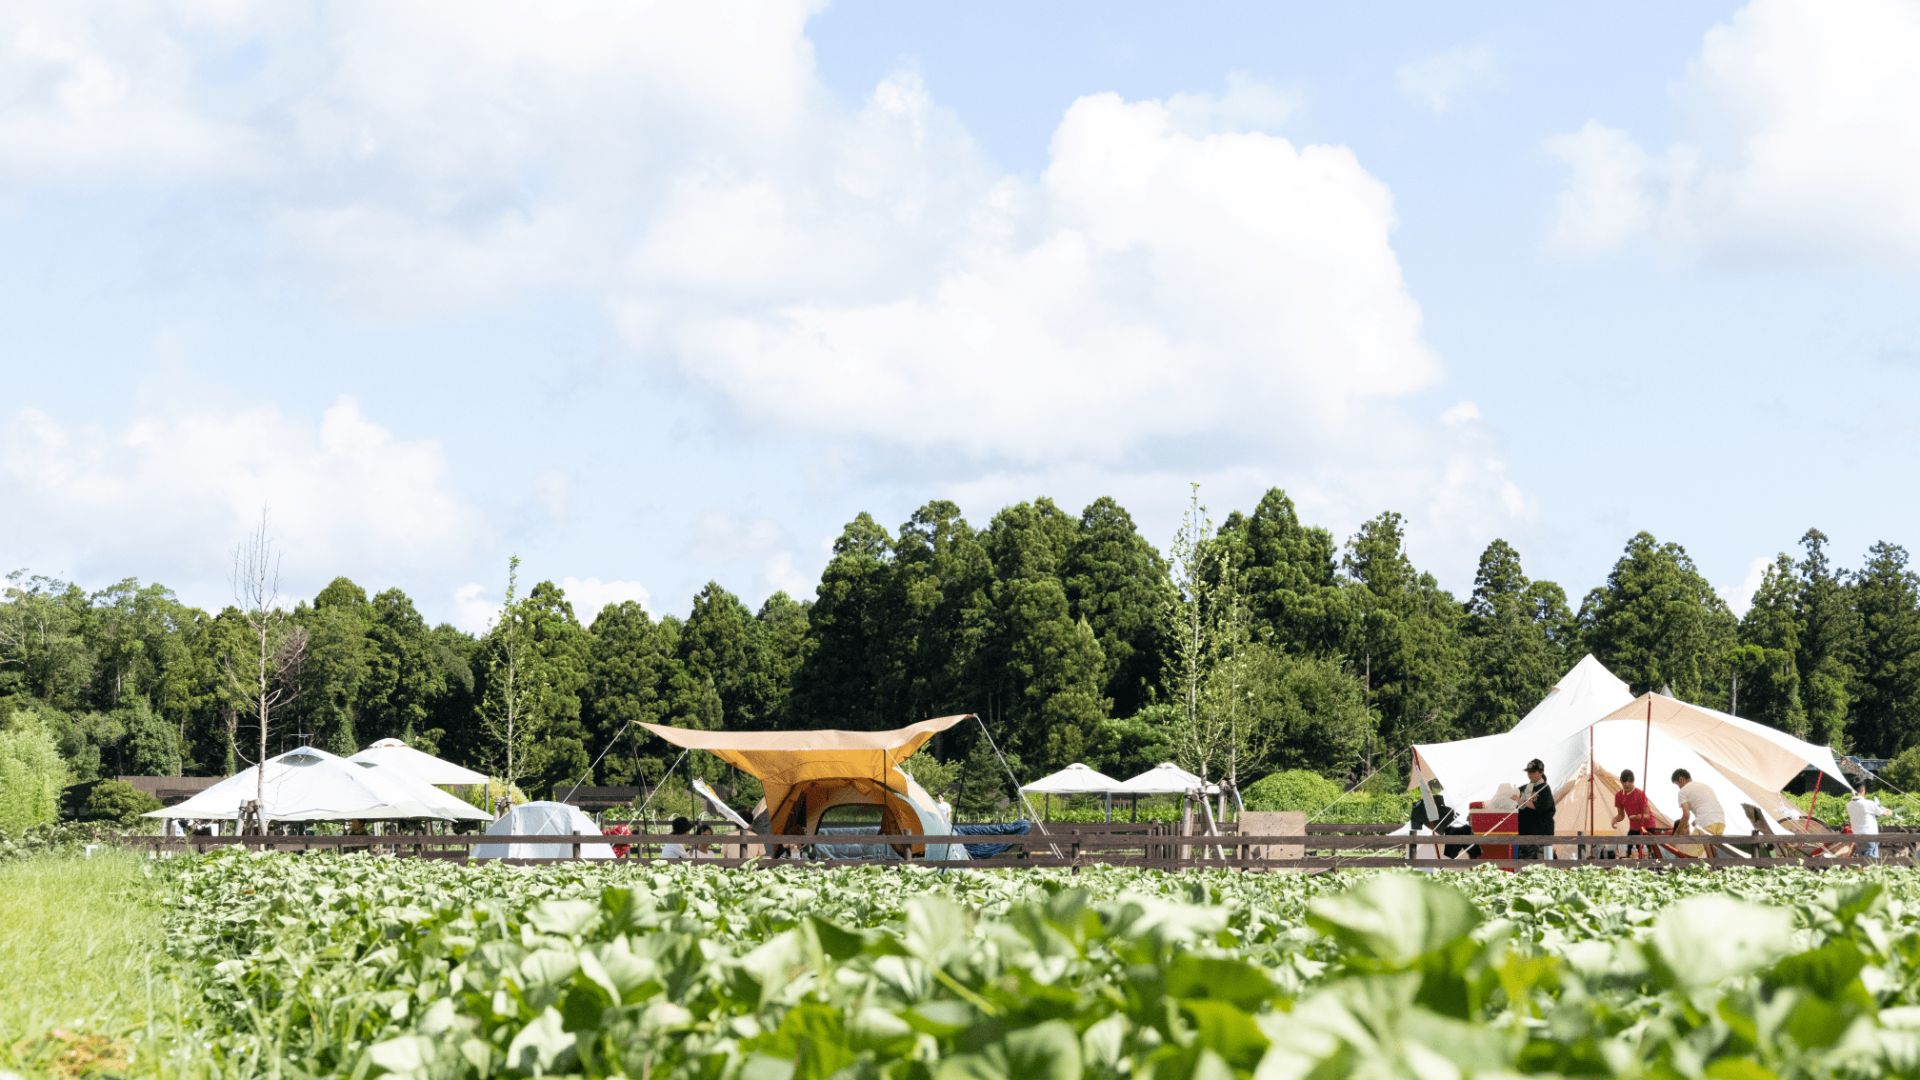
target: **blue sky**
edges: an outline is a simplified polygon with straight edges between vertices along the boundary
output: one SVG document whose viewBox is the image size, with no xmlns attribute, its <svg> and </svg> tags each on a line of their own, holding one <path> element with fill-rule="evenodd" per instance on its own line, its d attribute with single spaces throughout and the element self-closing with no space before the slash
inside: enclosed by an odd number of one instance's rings
<svg viewBox="0 0 1920 1080">
<path fill-rule="evenodd" d="M 1920 363 L 1920 130 L 1902 103 L 1920 99 L 1920 5 L 1892 0 L 1832 5 L 1398 5 L 1356 10 L 1273 5 L 675 5 L 465 6 L 460 17 L 413 5 L 20 5 L 0 21 L 0 563 L 101 585 L 132 574 L 218 605 L 233 545 L 265 504 L 283 550 L 286 591 L 308 596 L 334 574 L 406 589 L 429 617 L 481 627 L 513 551 L 531 576 L 563 580 L 585 608 L 628 596 L 673 613 L 710 577 L 756 604 L 775 588 L 808 592 L 841 525 L 862 509 L 895 526 L 928 498 L 954 498 L 981 526 L 1002 504 L 1046 494 L 1072 509 L 1111 493 L 1164 545 L 1192 479 L 1218 516 L 1279 485 L 1339 536 L 1383 508 L 1406 513 L 1414 558 L 1459 592 L 1495 535 L 1575 596 L 1599 582 L 1634 530 L 1682 542 L 1738 608 L 1763 561 L 1817 524 L 1849 564 L 1873 541 L 1920 542 L 1920 513 L 1907 496 Z"/>
</svg>

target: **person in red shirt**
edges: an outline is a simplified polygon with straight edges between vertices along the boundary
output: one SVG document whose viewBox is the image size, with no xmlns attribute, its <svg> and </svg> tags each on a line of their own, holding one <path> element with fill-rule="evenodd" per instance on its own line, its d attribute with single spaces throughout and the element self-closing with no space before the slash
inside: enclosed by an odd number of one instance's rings
<svg viewBox="0 0 1920 1080">
<path fill-rule="evenodd" d="M 1634 771 L 1626 769 L 1619 774 L 1622 789 L 1614 795 L 1616 812 L 1611 822 L 1617 826 L 1625 819 L 1630 836 L 1646 835 L 1654 831 L 1655 820 L 1646 792 L 1636 787 Z M 1644 847 L 1635 845 L 1628 848 L 1629 853 L 1643 856 L 1647 853 Z"/>
</svg>

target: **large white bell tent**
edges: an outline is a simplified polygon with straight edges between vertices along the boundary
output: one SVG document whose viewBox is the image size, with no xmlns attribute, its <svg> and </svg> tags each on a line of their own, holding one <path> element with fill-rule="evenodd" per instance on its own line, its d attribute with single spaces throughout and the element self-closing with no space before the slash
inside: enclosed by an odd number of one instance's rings
<svg viewBox="0 0 1920 1080">
<path fill-rule="evenodd" d="M 1443 783 L 1450 805 L 1464 812 L 1475 801 L 1497 807 L 1504 786 L 1523 783 L 1523 766 L 1532 758 L 1541 758 L 1556 798 L 1555 832 L 1603 835 L 1624 833 L 1624 825 L 1613 826 L 1613 795 L 1621 789 L 1620 772 L 1631 768 L 1663 827 L 1679 817 L 1678 788 L 1670 778 L 1675 769 L 1687 769 L 1693 782 L 1708 785 L 1725 809 L 1727 835 L 1752 835 L 1756 819 L 1764 832 L 1786 832 L 1783 822 L 1797 815 L 1779 791 L 1808 767 L 1836 780 L 1843 792 L 1846 780 L 1830 748 L 1813 744 L 1757 722 L 1655 693 L 1638 695 L 1590 655 L 1574 667 L 1533 710 L 1509 731 L 1483 737 L 1414 746 L 1409 787 L 1424 787 L 1435 779 Z"/>
</svg>

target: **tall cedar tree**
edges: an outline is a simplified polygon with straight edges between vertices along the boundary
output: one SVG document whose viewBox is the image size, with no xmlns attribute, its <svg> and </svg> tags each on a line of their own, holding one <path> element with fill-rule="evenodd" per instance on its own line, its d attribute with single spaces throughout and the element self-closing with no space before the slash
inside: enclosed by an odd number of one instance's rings
<svg viewBox="0 0 1920 1080">
<path fill-rule="evenodd" d="M 1719 707 L 1726 705 L 1737 622 L 1724 602 L 1677 543 L 1660 544 L 1650 533 L 1641 532 L 1630 540 L 1604 586 L 1587 594 L 1580 616 L 1590 650 L 1636 692 L 1667 689 L 1683 699 Z"/>
<path fill-rule="evenodd" d="M 1920 745 L 1920 580 L 1908 567 L 1908 552 L 1901 546 L 1882 541 L 1871 548 L 1864 566 L 1851 579 L 1851 600 L 1861 619 L 1858 660 L 1851 703 L 1850 740 L 1858 752 L 1889 757 Z"/>
</svg>

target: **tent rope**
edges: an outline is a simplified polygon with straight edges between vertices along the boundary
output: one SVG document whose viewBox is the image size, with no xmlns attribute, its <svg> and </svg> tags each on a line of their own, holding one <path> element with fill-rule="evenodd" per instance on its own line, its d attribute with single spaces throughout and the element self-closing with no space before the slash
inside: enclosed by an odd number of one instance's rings
<svg viewBox="0 0 1920 1080">
<path fill-rule="evenodd" d="M 1320 816 L 1357 791 L 1376 775 L 1411 752 L 1413 747 L 1409 746 L 1380 764 L 1307 819 L 1308 823 L 1318 820 Z"/>
<path fill-rule="evenodd" d="M 649 805 L 681 762 L 685 760 L 689 751 L 684 748 L 681 753 L 649 793 L 636 814 L 636 818 L 643 818 Z"/>
<path fill-rule="evenodd" d="M 631 725 L 633 720 L 624 721 L 622 728 L 609 740 L 600 753 L 580 776 L 569 790 L 567 796 L 560 801 L 570 803 L 571 799 L 588 776 L 591 776 L 593 772 Z"/>
<path fill-rule="evenodd" d="M 1044 823 L 1034 811 L 1004 755 L 1000 751 L 988 728 L 979 714 L 973 715 L 989 745 L 1012 784 L 1016 795 L 1037 830 L 1044 836 L 1048 835 Z M 1056 859 L 1061 856 L 1057 846 L 1049 845 Z"/>
</svg>

